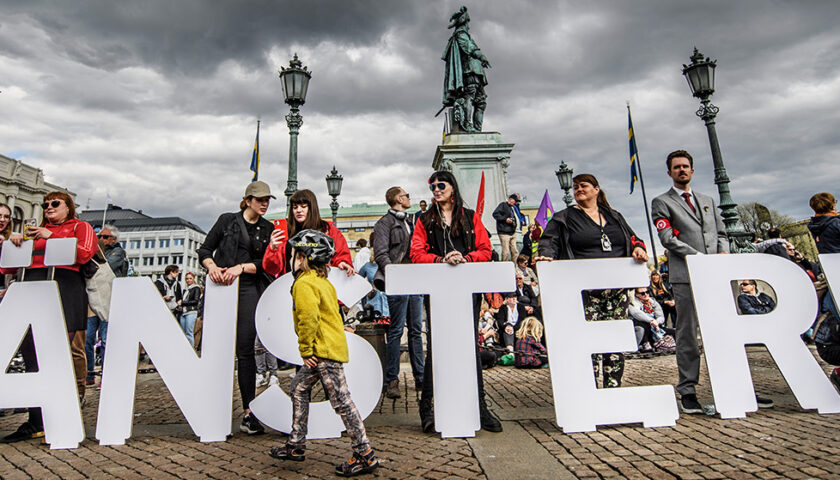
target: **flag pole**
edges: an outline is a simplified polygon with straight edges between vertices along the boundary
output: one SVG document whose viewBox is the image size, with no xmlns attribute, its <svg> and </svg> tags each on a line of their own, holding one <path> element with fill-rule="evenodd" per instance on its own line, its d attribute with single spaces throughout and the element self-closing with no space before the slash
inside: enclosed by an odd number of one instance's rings
<svg viewBox="0 0 840 480">
<path fill-rule="evenodd" d="M 644 183 L 639 151 L 636 143 L 636 162 L 638 169 L 640 186 L 641 186 L 646 216 L 646 222 L 651 242 L 651 247 L 654 259 L 654 264 L 658 272 L 659 267 L 655 244 L 651 223 L 651 219 L 648 202 L 646 196 L 646 192 Z M 632 121 L 629 101 L 627 101 L 628 117 L 632 126 Z M 633 127 L 633 139 L 635 144 L 635 127 Z"/>
</svg>

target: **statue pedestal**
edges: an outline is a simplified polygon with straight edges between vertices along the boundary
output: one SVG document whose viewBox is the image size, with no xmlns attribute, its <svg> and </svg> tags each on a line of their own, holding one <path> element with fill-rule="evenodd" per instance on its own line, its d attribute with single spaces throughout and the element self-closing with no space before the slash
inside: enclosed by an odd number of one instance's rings
<svg viewBox="0 0 840 480">
<path fill-rule="evenodd" d="M 493 235 L 491 239 L 494 247 L 499 245 L 492 213 L 497 205 L 508 198 L 507 169 L 514 144 L 504 143 L 499 132 L 481 132 L 479 133 L 456 133 L 444 136 L 443 144 L 437 147 L 432 165 L 435 170 L 446 170 L 452 172 L 458 183 L 465 206 L 473 210 L 476 208 L 482 173 L 485 177 L 485 204 L 482 221 L 487 230 Z"/>
</svg>

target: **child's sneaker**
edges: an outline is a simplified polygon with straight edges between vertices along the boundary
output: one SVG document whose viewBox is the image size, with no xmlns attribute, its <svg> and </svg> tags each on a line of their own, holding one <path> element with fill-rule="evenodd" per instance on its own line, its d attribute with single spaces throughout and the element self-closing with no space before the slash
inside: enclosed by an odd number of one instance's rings
<svg viewBox="0 0 840 480">
<path fill-rule="evenodd" d="M 369 449 L 366 453 L 362 454 L 354 453 L 352 457 L 340 465 L 336 466 L 336 474 L 345 477 L 349 477 L 369 473 L 376 469 L 379 465 L 378 461 L 375 457 L 373 449 Z"/>
<path fill-rule="evenodd" d="M 261 387 L 267 385 L 268 381 L 268 380 L 265 375 L 261 374 L 257 374 L 256 377 L 256 387 Z"/>
<path fill-rule="evenodd" d="M 305 449 L 301 448 L 294 448 L 285 444 L 281 444 L 271 448 L 269 454 L 271 457 L 282 460 L 301 461 L 305 461 Z"/>
</svg>

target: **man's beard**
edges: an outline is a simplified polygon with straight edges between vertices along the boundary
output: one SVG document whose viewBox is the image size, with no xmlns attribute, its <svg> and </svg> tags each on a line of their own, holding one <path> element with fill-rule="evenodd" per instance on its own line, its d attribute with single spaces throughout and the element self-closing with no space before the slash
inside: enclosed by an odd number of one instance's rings
<svg viewBox="0 0 840 480">
<path fill-rule="evenodd" d="M 688 185 L 690 182 L 690 178 L 686 179 L 676 178 L 675 180 L 674 178 L 674 183 L 678 184 L 682 186 Z"/>
</svg>

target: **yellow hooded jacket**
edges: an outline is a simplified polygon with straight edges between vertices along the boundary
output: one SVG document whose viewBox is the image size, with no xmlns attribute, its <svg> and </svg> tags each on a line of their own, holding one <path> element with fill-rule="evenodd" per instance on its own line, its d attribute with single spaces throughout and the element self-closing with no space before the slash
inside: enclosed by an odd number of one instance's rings
<svg viewBox="0 0 840 480">
<path fill-rule="evenodd" d="M 326 278 L 320 277 L 313 270 L 302 274 L 297 278 L 292 288 L 294 326 L 297 334 L 300 354 L 304 358 L 312 356 L 344 363 L 349 362 L 349 353 L 342 319 L 339 310 L 339 305 L 334 287 Z"/>
</svg>

